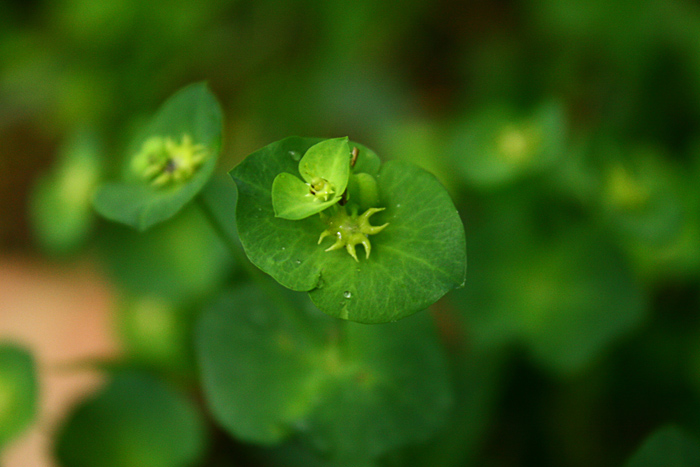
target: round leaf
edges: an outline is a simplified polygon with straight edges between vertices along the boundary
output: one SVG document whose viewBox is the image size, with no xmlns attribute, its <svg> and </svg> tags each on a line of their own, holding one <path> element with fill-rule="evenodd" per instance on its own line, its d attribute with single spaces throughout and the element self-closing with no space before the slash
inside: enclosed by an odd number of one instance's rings
<svg viewBox="0 0 700 467">
<path fill-rule="evenodd" d="M 184 467 L 192 465 L 203 453 L 205 441 L 203 423 L 192 403 L 159 381 L 147 376 L 135 374 L 117 375 L 106 388 L 92 398 L 82 403 L 69 418 L 59 434 L 57 448 L 57 455 L 63 467 L 131 467 L 139 465 L 154 467 Z"/>
<path fill-rule="evenodd" d="M 344 250 L 326 251 L 327 246 L 318 244 L 319 236 L 327 227 L 318 215 L 296 221 L 274 217 L 270 191 L 275 176 L 296 166 L 290 153 L 302 153 L 316 140 L 288 138 L 255 152 L 231 172 L 239 190 L 239 200 L 236 217 L 241 241 L 251 261 L 286 287 L 300 291 L 310 291 L 311 297 L 321 310 L 333 316 L 354 321 L 373 323 L 394 321 L 426 308 L 451 289 L 459 286 L 465 281 L 466 265 L 466 250 L 463 226 L 448 194 L 432 175 L 414 166 L 396 161 L 388 162 L 376 173 L 381 207 L 387 208 L 371 218 L 374 225 L 390 224 L 382 231 L 371 237 L 372 255 L 357 262 Z M 371 165 L 365 162 L 367 152 L 361 149 L 355 168 Z"/>
<path fill-rule="evenodd" d="M 343 462 L 353 458 L 358 462 L 368 460 L 410 443 L 425 441 L 447 422 L 452 408 L 452 391 L 449 382 L 447 366 L 442 350 L 436 338 L 429 314 L 423 314 L 389 326 L 367 326 L 350 322 L 346 323 L 346 342 L 342 342 L 338 360 L 327 370 L 334 373 L 335 383 L 328 386 L 324 400 L 302 425 L 313 445 Z"/>
<path fill-rule="evenodd" d="M 237 438 L 263 444 L 271 444 L 279 441 L 289 434 L 291 425 L 312 408 L 314 393 L 324 376 L 316 361 L 321 351 L 320 342 L 314 341 L 298 323 L 289 320 L 281 310 L 258 290 L 252 287 L 225 294 L 202 316 L 198 324 L 195 343 L 202 375 L 202 383 L 211 411 L 220 424 Z M 307 312 L 300 308 L 292 310 L 301 316 Z"/>
<path fill-rule="evenodd" d="M 211 176 L 215 168 L 221 146 L 223 118 L 219 104 L 203 82 L 186 87 L 177 93 L 166 102 L 140 137 L 136 141 L 128 153 L 130 157 L 137 154 L 143 143 L 154 137 L 169 138 L 177 142 L 189 137 L 195 145 L 202 146 L 206 155 L 203 163 L 194 172 L 188 180 L 168 186 L 158 187 L 139 177 L 125 175 L 124 181 L 104 184 L 99 188 L 94 200 L 95 209 L 106 218 L 129 225 L 140 230 L 145 230 L 175 215 L 179 210 L 199 193 Z"/>
<path fill-rule="evenodd" d="M 34 362 L 31 355 L 22 349 L 10 344 L 0 344 L 0 450 L 27 427 L 34 418 L 37 408 L 37 385 Z"/>
<path fill-rule="evenodd" d="M 295 298 L 286 304 L 279 297 L 273 301 L 258 289 L 250 288 L 227 294 L 203 315 L 199 324 L 196 341 L 205 395 L 214 416 L 233 436 L 262 444 L 278 443 L 293 433 L 335 458 L 368 460 L 396 447 L 428 438 L 447 420 L 452 399 L 446 363 L 428 315 L 404 321 L 396 325 L 371 327 L 352 323 L 339 323 L 317 312 L 312 314 L 295 303 L 305 303 Z M 342 324 L 344 332 L 339 333 L 334 324 Z"/>
</svg>

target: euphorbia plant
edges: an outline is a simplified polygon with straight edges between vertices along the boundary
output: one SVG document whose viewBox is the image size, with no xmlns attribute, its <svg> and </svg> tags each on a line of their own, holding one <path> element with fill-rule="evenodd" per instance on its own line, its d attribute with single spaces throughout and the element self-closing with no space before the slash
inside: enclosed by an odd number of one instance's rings
<svg viewBox="0 0 700 467">
<path fill-rule="evenodd" d="M 394 160 L 382 165 L 376 154 L 364 146 L 341 138 L 323 141 L 311 138 L 290 137 L 267 146 L 252 154 L 230 173 L 238 187 L 238 204 L 236 216 L 240 238 L 247 255 L 255 265 L 292 290 L 307 291 L 315 304 L 323 311 L 338 318 L 367 323 L 394 321 L 426 308 L 451 289 L 464 283 L 466 268 L 466 252 L 463 225 L 447 193 L 432 175 L 415 166 Z M 358 244 L 363 246 L 364 255 L 357 255 Z M 328 248 L 327 236 L 335 240 Z"/>
<path fill-rule="evenodd" d="M 211 179 L 222 144 L 222 111 L 205 84 L 193 84 L 170 98 L 126 152 L 121 179 L 98 186 L 93 205 L 105 217 L 149 233 L 149 248 L 158 248 L 159 238 L 166 242 L 171 233 L 169 218 L 193 215 L 192 208 L 178 215 L 192 200 L 236 259 L 236 265 L 248 269 L 206 299 L 202 287 L 179 287 L 166 301 L 158 302 L 151 297 L 130 297 L 126 303 L 168 303 L 156 316 L 149 307 L 123 317 L 154 318 L 159 325 L 177 321 L 178 308 L 199 308 L 191 330 L 206 406 L 218 424 L 234 438 L 266 446 L 277 445 L 293 437 L 308 449 L 333 460 L 334 465 L 366 465 L 393 449 L 428 439 L 447 421 L 452 401 L 446 358 L 427 314 L 388 326 L 364 326 L 347 322 L 392 323 L 428 307 L 450 290 L 465 283 L 466 247 L 462 222 L 447 192 L 430 173 L 399 160 L 383 164 L 372 150 L 346 137 L 327 139 L 290 137 L 256 150 L 229 173 L 235 183 Z M 120 405 L 136 394 L 129 387 L 148 387 L 155 395 L 161 390 L 137 375 L 127 374 L 128 386 L 118 378 L 97 400 L 99 403 L 80 408 L 61 436 L 61 446 L 83 442 L 92 434 L 85 428 L 90 412 L 101 404 Z M 163 436 L 180 437 L 188 446 L 200 446 L 201 433 L 195 419 L 188 420 L 187 431 L 168 426 L 173 423 L 152 406 L 150 416 L 163 419 L 159 429 Z M 149 329 L 147 322 L 124 327 L 132 331 L 127 342 L 148 342 L 175 333 Z M 153 347 L 168 349 L 159 360 L 133 353 L 141 364 L 188 354 L 174 348 L 183 342 Z M 112 439 L 121 439 L 121 433 L 104 434 L 104 449 L 114 449 Z M 172 396 L 172 403 L 190 414 L 189 404 Z M 140 274 L 138 291 L 151 291 Z M 196 455 L 194 447 L 179 454 L 183 458 Z M 140 329 L 149 330 L 145 339 L 132 335 Z M 196 238 L 174 245 L 201 244 Z M 186 372 L 187 365 L 164 365 Z M 190 260 L 189 265 L 203 266 L 209 262 Z M 266 273 L 290 291 L 280 287 L 259 271 Z M 118 252 L 117 264 L 129 254 Z M 87 453 L 82 461 L 95 462 Z M 138 418 L 136 411 L 122 412 Z"/>
</svg>

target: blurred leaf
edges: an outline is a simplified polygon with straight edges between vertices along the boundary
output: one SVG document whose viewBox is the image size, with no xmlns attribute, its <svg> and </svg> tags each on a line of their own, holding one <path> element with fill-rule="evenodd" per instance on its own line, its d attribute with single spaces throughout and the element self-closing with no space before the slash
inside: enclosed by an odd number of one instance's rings
<svg viewBox="0 0 700 467">
<path fill-rule="evenodd" d="M 408 465 L 415 467 L 442 467 L 471 465 L 480 452 L 483 439 L 487 432 L 501 392 L 499 385 L 501 381 L 503 355 L 499 352 L 495 353 L 479 353 L 460 349 L 453 352 L 450 360 L 455 392 L 458 397 L 452 410 L 447 424 L 428 440 L 387 456 L 383 465 L 400 467 Z"/>
<path fill-rule="evenodd" d="M 210 178 L 214 170 L 221 147 L 223 117 L 218 102 L 202 82 L 187 87 L 178 92 L 165 103 L 142 134 L 131 147 L 125 168 L 124 181 L 104 184 L 97 192 L 94 203 L 98 212 L 108 219 L 124 223 L 140 230 L 145 230 L 171 217 L 198 194 Z M 157 187 L 159 177 L 178 174 L 178 170 L 186 168 L 181 159 L 189 138 L 195 148 L 202 147 L 204 161 L 188 179 L 186 174 L 183 180 Z M 154 165 L 134 168 L 135 158 L 143 156 L 145 165 L 156 161 L 147 153 L 149 144 L 155 142 L 154 138 L 166 138 L 165 144 L 180 145 L 168 151 L 162 167 L 158 167 L 157 178 L 151 181 L 143 178 Z"/>
<path fill-rule="evenodd" d="M 561 157 L 564 150 L 566 125 L 563 108 L 558 103 L 548 102 L 541 105 L 528 115 L 519 117 L 513 109 L 503 106 L 496 106 L 488 108 L 470 118 L 465 124 L 458 126 L 452 141 L 450 149 L 454 161 L 461 170 L 461 175 L 468 184 L 478 188 L 493 188 L 507 184 L 532 172 L 540 171 L 550 166 Z"/>
<path fill-rule="evenodd" d="M 652 248 L 665 243 L 677 234 L 682 224 L 683 214 L 679 190 L 681 186 L 681 176 L 675 173 L 674 168 L 662 158 L 652 149 L 636 148 L 631 156 L 621 157 L 621 152 L 630 150 L 612 147 L 607 149 L 603 157 L 607 163 L 603 175 L 602 208 L 608 220 L 616 230 L 626 237 L 640 241 Z"/>
<path fill-rule="evenodd" d="M 602 189 L 599 195 L 599 208 L 604 220 L 636 265 L 636 269 L 648 279 L 692 274 L 700 264 L 700 228 L 696 205 L 697 194 L 695 185 L 680 173 L 680 169 L 655 149 L 647 147 L 624 149 L 612 144 L 601 149 L 603 159 L 605 163 L 602 175 Z M 628 156 L 624 151 L 632 152 Z"/>
<path fill-rule="evenodd" d="M 211 180 L 205 187 L 201 193 L 202 200 L 211 211 L 221 225 L 227 238 L 238 242 L 238 235 L 235 217 L 237 198 L 237 192 L 236 185 L 230 177 L 224 174 L 215 174 Z"/>
<path fill-rule="evenodd" d="M 446 142 L 444 123 L 431 120 L 410 120 L 392 121 L 388 123 L 380 142 L 382 151 L 390 158 L 403 160 L 414 164 L 435 175 L 451 194 L 457 193 L 458 182 L 459 176 L 455 172 L 451 162 L 447 159 L 445 150 Z"/>
<path fill-rule="evenodd" d="M 132 361 L 157 369 L 175 373 L 179 375 L 189 375 L 194 373 L 194 360 L 192 340 L 192 329 L 193 313 L 157 296 L 142 296 L 122 300 L 117 312 L 118 329 L 127 354 Z"/>
<path fill-rule="evenodd" d="M 278 443 L 295 433 L 335 459 L 366 461 L 404 444 L 425 439 L 446 421 L 451 401 L 446 365 L 427 315 L 390 326 L 364 326 L 352 323 L 333 321 L 321 314 L 311 315 L 295 300 L 285 303 L 279 295 L 273 302 L 269 293 L 255 289 L 243 289 L 225 295 L 201 317 L 197 334 L 197 347 L 205 393 L 211 410 L 219 422 L 233 435 L 242 439 L 263 444 Z"/>
<path fill-rule="evenodd" d="M 205 434 L 203 421 L 191 402 L 161 382 L 148 376 L 135 374 L 118 374 L 104 389 L 79 405 L 69 417 L 59 433 L 56 450 L 57 457 L 64 467 L 129 467 L 138 466 L 161 467 L 184 467 L 192 465 L 203 455 L 205 446 Z"/>
<path fill-rule="evenodd" d="M 565 374 L 581 371 L 615 341 L 639 325 L 646 314 L 647 299 L 619 251 L 606 239 L 592 229 L 575 225 L 559 228 L 545 236 L 533 229 L 533 219 L 526 209 L 539 209 L 524 203 L 518 203 L 509 198 L 508 206 L 496 203 L 488 204 L 490 219 L 472 227 L 472 279 L 463 290 L 457 291 L 451 298 L 452 302 L 463 311 L 467 335 L 477 348 L 495 348 L 508 343 L 524 342 L 535 359 L 552 370 Z"/>
<path fill-rule="evenodd" d="M 649 436 L 638 450 L 624 466 L 628 467 L 688 467 L 700 465 L 700 444 L 695 437 L 674 426 L 667 426 L 657 430 Z"/>
<path fill-rule="evenodd" d="M 450 290 L 461 285 L 465 279 L 466 253 L 463 226 L 448 194 L 434 177 L 419 168 L 396 161 L 384 164 L 376 178 L 379 186 L 380 206 L 387 208 L 372 218 L 374 225 L 390 224 L 372 239 L 372 254 L 358 262 L 343 251 L 328 251 L 318 244 L 319 236 L 327 227 L 318 216 L 296 221 L 275 218 L 269 189 L 278 173 L 295 170 L 296 163 L 290 153 L 304 153 L 316 140 L 297 138 L 288 138 L 256 151 L 230 173 L 238 185 L 239 195 L 237 219 L 241 240 L 248 256 L 254 264 L 292 290 L 309 291 L 311 298 L 322 311 L 339 318 L 368 323 L 394 321 L 426 308 Z M 360 172 L 368 150 L 351 142 L 361 149 L 355 170 Z"/>
<path fill-rule="evenodd" d="M 317 361 L 322 346 L 309 336 L 305 321 L 310 319 L 303 308 L 291 309 L 300 316 L 301 323 L 290 320 L 280 308 L 288 305 L 280 298 L 276 301 L 268 300 L 263 293 L 252 287 L 223 295 L 200 319 L 195 339 L 203 386 L 211 411 L 224 428 L 239 439 L 272 445 L 287 436 L 293 423 L 311 410 L 324 375 Z"/>
<path fill-rule="evenodd" d="M 170 221 L 157 226 L 147 232 L 141 233 L 116 225 L 110 227 L 101 238 L 101 252 L 109 273 L 130 294 L 140 296 L 161 296 L 174 302 L 186 305 L 209 294 L 222 284 L 230 270 L 232 263 L 231 256 L 196 205 L 187 208 L 179 215 Z"/>
<path fill-rule="evenodd" d="M 32 422 L 37 412 L 37 398 L 38 386 L 34 361 L 31 355 L 25 350 L 17 346 L 6 343 L 0 343 L 0 452 Z"/>
<path fill-rule="evenodd" d="M 91 232 L 94 222 L 91 199 L 102 172 L 102 151 L 93 133 L 82 132 L 78 134 L 61 149 L 56 167 L 49 173 L 38 179 L 32 193 L 30 204 L 30 212 L 35 234 L 41 246 L 49 253 L 62 254 L 73 252 L 84 243 Z"/>
</svg>

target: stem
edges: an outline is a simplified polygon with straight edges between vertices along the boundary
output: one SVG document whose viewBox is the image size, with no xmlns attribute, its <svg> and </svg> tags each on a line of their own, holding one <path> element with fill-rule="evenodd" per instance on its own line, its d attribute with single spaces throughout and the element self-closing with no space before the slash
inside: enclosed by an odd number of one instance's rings
<svg viewBox="0 0 700 467">
<path fill-rule="evenodd" d="M 314 340 L 318 340 L 318 334 L 310 318 L 306 313 L 300 312 L 288 298 L 280 293 L 279 289 L 273 285 L 263 272 L 256 267 L 248 258 L 245 253 L 241 244 L 233 239 L 226 231 L 223 224 L 207 200 L 201 194 L 196 197 L 197 203 L 212 228 L 228 249 L 238 264 L 244 268 L 248 276 L 267 292 L 269 296 L 274 297 L 276 304 L 280 305 L 279 309 L 283 311 L 288 320 L 296 325 L 307 334 L 307 336 Z"/>
</svg>

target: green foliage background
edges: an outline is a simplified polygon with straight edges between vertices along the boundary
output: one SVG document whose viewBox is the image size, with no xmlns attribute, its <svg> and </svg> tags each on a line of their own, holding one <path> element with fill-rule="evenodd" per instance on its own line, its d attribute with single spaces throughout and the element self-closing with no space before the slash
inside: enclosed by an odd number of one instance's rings
<svg viewBox="0 0 700 467">
<path fill-rule="evenodd" d="M 161 465 L 315 465 L 460 466 L 621 466 L 652 431 L 671 422 L 686 431 L 666 430 L 647 444 L 630 465 L 653 465 L 638 457 L 659 458 L 655 446 L 672 450 L 674 434 L 681 433 L 683 449 L 696 453 L 700 418 L 700 6 L 689 0 L 534 0 L 454 1 L 306 0 L 170 1 L 16 0 L 0 2 L 0 204 L 0 248 L 40 251 L 53 259 L 95 254 L 124 299 L 117 313 L 129 355 L 124 365 L 151 373 L 118 375 L 110 389 L 77 411 L 78 428 L 91 432 L 90 407 L 101 407 L 129 397 L 159 398 L 162 392 L 191 419 L 191 449 Z M 164 100 L 186 84 L 205 79 L 223 106 L 226 129 L 217 171 L 224 174 L 255 149 L 288 136 L 348 137 L 373 149 L 384 160 L 410 161 L 434 173 L 450 192 L 465 225 L 469 261 L 466 285 L 412 319 L 434 321 L 453 395 L 449 416 L 428 435 L 369 449 L 380 457 L 346 456 L 330 461 L 315 454 L 327 440 L 303 434 L 313 429 L 297 426 L 282 445 L 266 446 L 228 435 L 203 413 L 192 339 L 194 324 L 222 287 L 247 282 L 241 261 L 232 261 L 221 239 L 213 237 L 201 212 L 193 207 L 142 236 L 100 219 L 87 207 L 96 182 L 118 177 L 128 144 Z M 368 407 L 337 381 L 325 382 L 339 402 L 310 419 L 341 441 L 353 438 L 336 425 L 348 401 Z M 229 238 L 236 238 L 230 180 L 218 178 L 203 194 Z M 85 439 L 72 432 L 59 451 L 66 466 L 79 465 L 68 452 Z M 403 354 L 385 364 L 395 372 L 411 354 Z M 36 242 L 25 240 L 31 224 Z M 423 432 L 418 421 L 406 431 Z"/>
</svg>

